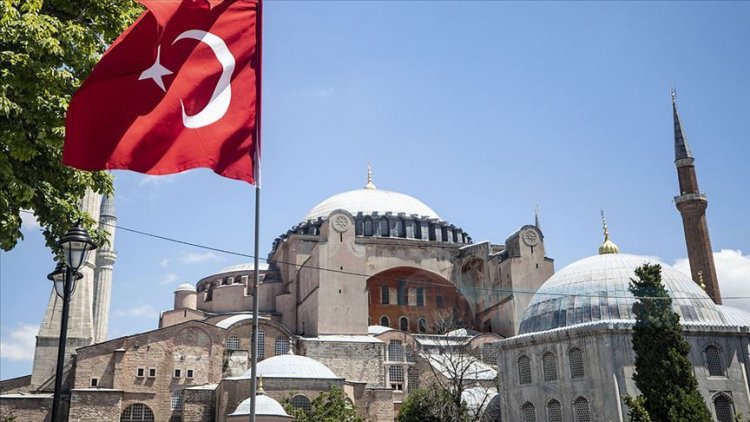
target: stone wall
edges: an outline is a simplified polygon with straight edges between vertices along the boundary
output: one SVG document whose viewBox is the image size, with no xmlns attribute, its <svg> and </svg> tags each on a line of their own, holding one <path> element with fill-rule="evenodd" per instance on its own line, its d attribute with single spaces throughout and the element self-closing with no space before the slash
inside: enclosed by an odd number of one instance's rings
<svg viewBox="0 0 750 422">
<path fill-rule="evenodd" d="M 357 403 L 357 407 L 361 415 L 368 421 L 379 422 L 393 421 L 397 415 L 394 409 L 393 396 L 393 390 L 389 389 L 367 389 L 361 404 Z"/>
<path fill-rule="evenodd" d="M 4 418 L 9 417 L 14 417 L 17 422 L 47 422 L 51 421 L 52 395 L 36 395 L 20 396 L 20 395 L 12 398 L 5 396 L 0 397 L 0 417 Z"/>
<path fill-rule="evenodd" d="M 374 338 L 367 342 L 354 341 L 348 342 L 342 342 L 326 340 L 322 341 L 318 340 L 301 338 L 300 342 L 301 354 L 311 358 L 325 365 L 338 376 L 354 382 L 364 382 L 372 386 L 384 386 L 383 362 L 384 358 L 384 343 Z"/>
<path fill-rule="evenodd" d="M 72 392 L 69 416 L 67 420 L 77 422 L 90 422 L 113 421 L 119 420 L 122 409 L 122 391 L 112 390 L 80 389 L 74 389 Z"/>
<path fill-rule="evenodd" d="M 183 399 L 182 422 L 213 422 L 215 410 L 214 403 L 214 389 L 186 389 L 183 393 Z"/>
</svg>

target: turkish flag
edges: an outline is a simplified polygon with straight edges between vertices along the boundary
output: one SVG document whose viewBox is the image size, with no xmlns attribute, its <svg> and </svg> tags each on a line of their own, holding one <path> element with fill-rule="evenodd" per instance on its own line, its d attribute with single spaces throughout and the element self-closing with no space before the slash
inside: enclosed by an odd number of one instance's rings
<svg viewBox="0 0 750 422">
<path fill-rule="evenodd" d="M 67 113 L 63 163 L 84 170 L 126 169 L 149 174 L 171 174 L 198 167 L 208 168 L 225 177 L 256 183 L 260 151 L 258 135 L 260 96 L 260 0 L 189 1 L 142 0 L 148 10 L 112 44 L 73 97 Z"/>
</svg>

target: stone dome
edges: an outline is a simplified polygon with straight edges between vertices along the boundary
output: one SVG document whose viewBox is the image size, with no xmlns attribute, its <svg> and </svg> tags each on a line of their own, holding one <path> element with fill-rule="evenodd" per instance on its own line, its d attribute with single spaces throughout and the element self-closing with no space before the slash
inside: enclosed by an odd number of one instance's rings
<svg viewBox="0 0 750 422">
<path fill-rule="evenodd" d="M 272 398 L 262 394 L 258 394 L 256 397 L 256 416 L 277 416 L 290 417 L 283 408 L 281 404 Z M 227 416 L 242 416 L 250 414 L 251 399 L 247 398 L 239 404 L 234 412 Z"/>
<path fill-rule="evenodd" d="M 278 378 L 329 379 L 341 379 L 333 371 L 323 364 L 311 358 L 305 356 L 290 354 L 284 354 L 265 359 L 257 363 L 257 376 L 267 379 Z M 242 378 L 249 378 L 253 376 L 250 369 L 243 374 Z"/>
<path fill-rule="evenodd" d="M 360 212 L 365 215 L 372 214 L 376 212 L 380 215 L 390 212 L 395 215 L 402 213 L 408 216 L 416 215 L 430 219 L 440 219 L 437 213 L 421 201 L 411 196 L 396 192 L 371 188 L 364 188 L 336 194 L 324 200 L 310 210 L 303 218 L 302 222 L 319 219 L 319 217 L 326 218 L 333 211 L 337 209 L 343 209 L 356 216 Z"/>
<path fill-rule="evenodd" d="M 196 289 L 192 284 L 188 283 L 183 283 L 176 287 L 175 292 L 182 291 L 190 291 L 194 292 L 197 290 Z"/>
<path fill-rule="evenodd" d="M 695 324 L 726 325 L 724 314 L 703 290 L 686 275 L 672 267 L 648 257 L 625 254 L 610 253 L 588 257 L 570 264 L 552 276 L 541 286 L 532 299 L 523 316 L 520 327 L 520 334 L 537 332 L 591 322 L 617 320 L 631 322 L 635 320 L 631 305 L 636 301 L 628 289 L 631 278 L 635 278 L 634 269 L 646 263 L 659 263 L 662 267 L 662 279 L 668 293 L 673 298 L 673 309 L 680 315 L 682 324 Z"/>
</svg>

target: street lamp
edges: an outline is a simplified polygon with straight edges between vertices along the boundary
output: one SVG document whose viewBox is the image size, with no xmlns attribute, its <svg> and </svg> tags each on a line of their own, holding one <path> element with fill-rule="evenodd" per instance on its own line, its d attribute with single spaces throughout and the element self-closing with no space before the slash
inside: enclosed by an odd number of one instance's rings
<svg viewBox="0 0 750 422">
<path fill-rule="evenodd" d="M 53 281 L 56 293 L 63 300 L 63 305 L 60 326 L 60 331 L 53 400 L 52 417 L 52 422 L 60 422 L 63 418 L 59 414 L 66 341 L 70 299 L 75 288 L 76 282 L 84 276 L 78 271 L 86 260 L 90 251 L 96 249 L 97 245 L 92 240 L 85 229 L 80 227 L 80 221 L 76 226 L 69 230 L 58 244 L 63 250 L 65 261 L 58 263 L 54 271 L 47 276 L 48 280 Z"/>
</svg>

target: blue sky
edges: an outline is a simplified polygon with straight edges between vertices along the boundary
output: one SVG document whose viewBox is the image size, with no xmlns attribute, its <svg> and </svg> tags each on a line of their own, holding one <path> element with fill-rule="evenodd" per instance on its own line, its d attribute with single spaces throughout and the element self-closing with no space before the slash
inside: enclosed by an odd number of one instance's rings
<svg viewBox="0 0 750 422">
<path fill-rule="evenodd" d="M 750 182 L 748 121 L 750 116 L 750 3 L 721 2 L 614 3 L 408 2 L 266 2 L 264 28 L 264 142 L 261 256 L 265 257 L 274 238 L 298 222 L 310 208 L 332 194 L 364 186 L 367 163 L 372 162 L 377 187 L 416 196 L 475 239 L 501 243 L 520 226 L 533 222 L 534 205 L 539 203 L 548 256 L 554 258 L 556 269 L 594 253 L 602 240 L 599 209 L 606 209 L 612 236 L 623 252 L 655 256 L 686 269 L 682 223 L 671 199 L 677 192 L 669 89 L 676 86 L 683 123 L 696 160 L 700 184 L 709 197 L 708 219 L 714 249 L 722 260 L 721 281 L 733 295 L 750 295 L 750 244 L 750 225 L 746 220 Z M 158 178 L 116 171 L 118 225 L 252 255 L 253 192 L 250 186 L 200 170 Z M 181 282 L 193 283 L 219 269 L 248 260 L 119 231 L 116 245 L 118 256 L 114 275 L 110 338 L 157 328 L 158 312 L 172 307 L 172 290 Z M 0 379 L 31 373 L 30 350 L 52 286 L 44 277 L 55 267 L 37 229 L 30 222 L 25 228 L 26 240 L 0 258 Z M 750 309 L 746 302 L 726 302 Z"/>
</svg>

